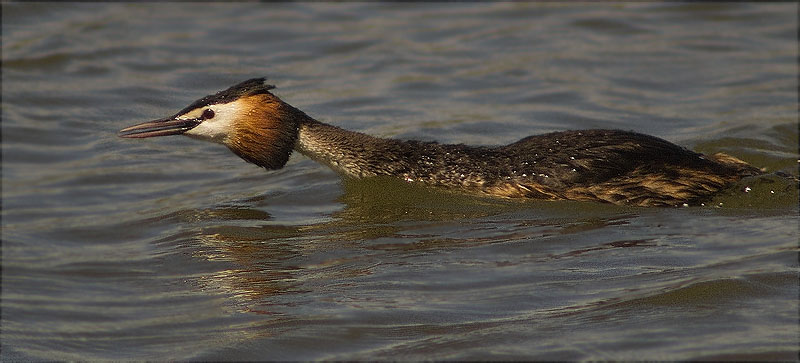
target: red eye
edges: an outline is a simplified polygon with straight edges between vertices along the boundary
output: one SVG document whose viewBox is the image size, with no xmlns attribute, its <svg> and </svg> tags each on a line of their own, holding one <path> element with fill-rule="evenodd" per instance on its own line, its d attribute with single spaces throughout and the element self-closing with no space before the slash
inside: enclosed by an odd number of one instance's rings
<svg viewBox="0 0 800 363">
<path fill-rule="evenodd" d="M 213 110 L 209 109 L 207 109 L 202 113 L 201 118 L 205 120 L 213 118 L 215 114 Z"/>
</svg>

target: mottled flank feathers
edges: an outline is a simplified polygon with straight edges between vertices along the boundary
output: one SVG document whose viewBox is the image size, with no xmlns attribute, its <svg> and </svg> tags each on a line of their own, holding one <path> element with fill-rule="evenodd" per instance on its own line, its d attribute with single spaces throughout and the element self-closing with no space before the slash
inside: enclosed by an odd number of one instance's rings
<svg viewBox="0 0 800 363">
<path fill-rule="evenodd" d="M 760 174 L 760 170 L 723 153 L 710 158 L 658 138 L 638 133 L 616 130 L 591 130 L 558 132 L 528 137 L 510 145 L 498 147 L 477 147 L 377 138 L 345 130 L 314 121 L 301 124 L 298 150 L 346 175 L 357 177 L 380 175 L 398 176 L 410 182 L 419 182 L 510 198 L 563 199 L 606 202 L 642 206 L 666 206 L 698 203 L 729 184 L 745 176 Z"/>
</svg>

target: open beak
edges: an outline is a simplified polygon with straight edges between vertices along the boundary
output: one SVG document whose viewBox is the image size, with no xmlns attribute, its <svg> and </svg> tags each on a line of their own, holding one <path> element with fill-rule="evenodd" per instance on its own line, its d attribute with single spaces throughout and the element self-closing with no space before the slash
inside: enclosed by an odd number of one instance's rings
<svg viewBox="0 0 800 363">
<path fill-rule="evenodd" d="M 176 119 L 173 117 L 168 117 L 139 124 L 127 127 L 118 132 L 118 137 L 129 138 L 142 138 L 162 136 L 181 134 L 195 127 L 202 122 L 198 119 Z"/>
</svg>

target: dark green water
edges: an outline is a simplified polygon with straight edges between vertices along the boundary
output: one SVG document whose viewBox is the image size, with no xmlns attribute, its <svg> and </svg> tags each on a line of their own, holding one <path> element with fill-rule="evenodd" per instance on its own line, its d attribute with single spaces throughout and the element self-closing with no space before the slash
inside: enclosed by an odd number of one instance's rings
<svg viewBox="0 0 800 363">
<path fill-rule="evenodd" d="M 181 137 L 141 140 L 122 140 L 115 135 L 123 126 L 172 114 L 195 99 L 251 77 L 268 76 L 283 99 L 322 121 L 380 136 L 473 144 L 505 144 L 534 133 L 581 128 L 621 128 L 652 134 L 705 153 L 725 152 L 764 168 L 798 175 L 797 4 L 650 4 L 472 3 L 460 4 L 176 4 L 2 4 L 2 360 L 421 360 L 576 360 L 797 359 L 798 349 L 798 184 L 772 175 L 742 181 L 704 208 L 625 208 L 595 203 L 503 201 L 445 193 L 389 179 L 345 181 L 319 164 L 295 154 L 283 170 L 267 172 L 239 159 L 223 147 Z"/>
</svg>

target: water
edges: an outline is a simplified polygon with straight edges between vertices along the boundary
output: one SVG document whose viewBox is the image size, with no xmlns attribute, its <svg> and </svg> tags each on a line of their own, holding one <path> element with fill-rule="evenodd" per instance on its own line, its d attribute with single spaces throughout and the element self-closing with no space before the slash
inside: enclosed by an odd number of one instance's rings
<svg viewBox="0 0 800 363">
<path fill-rule="evenodd" d="M 627 208 L 594 203 L 506 201 L 452 194 L 388 179 L 344 181 L 324 167 L 296 154 L 283 170 L 267 172 L 236 158 L 226 148 L 181 137 L 129 141 L 115 137 L 121 127 L 171 114 L 196 99 L 251 77 L 268 76 L 283 99 L 322 121 L 380 136 L 473 144 L 505 144 L 531 134 L 578 128 L 623 128 L 653 134 L 703 152 L 727 152 L 766 169 L 797 175 L 797 4 L 562 4 L 558 3 L 376 4 L 147 4 L 2 4 L 2 360 L 110 360 L 593 359 L 797 359 L 798 347 L 798 196 L 796 183 L 772 175 L 742 181 L 703 208 Z"/>
</svg>

